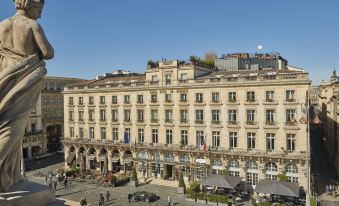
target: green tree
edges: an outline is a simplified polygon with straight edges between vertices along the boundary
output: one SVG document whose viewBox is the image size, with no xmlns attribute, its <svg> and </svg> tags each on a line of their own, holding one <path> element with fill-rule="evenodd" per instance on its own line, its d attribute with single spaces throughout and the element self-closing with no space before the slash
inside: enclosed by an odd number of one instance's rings
<svg viewBox="0 0 339 206">
<path fill-rule="evenodd" d="M 288 179 L 288 177 L 284 174 L 281 173 L 280 175 L 279 173 L 277 177 L 279 181 L 287 181 Z"/>
<path fill-rule="evenodd" d="M 224 169 L 220 171 L 222 172 L 221 173 L 223 176 L 227 176 L 228 174 L 228 170 Z"/>
</svg>

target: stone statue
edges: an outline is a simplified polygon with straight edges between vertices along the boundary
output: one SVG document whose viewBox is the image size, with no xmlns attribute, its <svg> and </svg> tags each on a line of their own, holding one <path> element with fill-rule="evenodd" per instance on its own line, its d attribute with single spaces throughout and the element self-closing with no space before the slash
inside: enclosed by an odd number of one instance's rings
<svg viewBox="0 0 339 206">
<path fill-rule="evenodd" d="M 22 144 L 26 123 L 29 115 L 36 103 L 42 86 L 42 79 L 47 73 L 43 59 L 51 59 L 54 55 L 54 50 L 46 38 L 43 30 L 36 20 L 40 17 L 44 4 L 44 0 L 13 0 L 17 10 L 16 14 L 12 17 L 0 22 L 0 192 L 8 191 L 13 185 L 23 179 L 20 169 L 21 162 Z"/>
</svg>

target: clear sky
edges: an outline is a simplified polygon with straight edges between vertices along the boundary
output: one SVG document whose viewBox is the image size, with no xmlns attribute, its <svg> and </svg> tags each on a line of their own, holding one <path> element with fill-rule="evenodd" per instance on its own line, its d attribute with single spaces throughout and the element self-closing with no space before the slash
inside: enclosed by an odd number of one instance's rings
<svg viewBox="0 0 339 206">
<path fill-rule="evenodd" d="M 191 55 L 203 56 L 205 52 L 213 51 L 220 55 L 224 53 L 239 52 L 255 53 L 257 45 L 262 44 L 264 52 L 277 51 L 290 62 L 288 64 L 306 69 L 310 74 L 310 78 L 315 84 L 324 79 L 329 79 L 335 63 L 339 69 L 339 0 L 322 1 L 318 0 L 245 0 L 241 1 L 211 0 L 104 0 L 97 1 L 81 0 L 46 0 L 43 16 L 39 21 L 43 27 L 48 38 L 55 48 L 55 58 L 47 62 L 48 70 L 48 75 L 87 78 L 91 79 L 98 75 L 117 69 L 125 69 L 137 72 L 144 72 L 147 60 L 176 59 L 187 59 Z M 14 14 L 15 10 L 12 0 L 0 0 L 0 21 Z"/>
</svg>

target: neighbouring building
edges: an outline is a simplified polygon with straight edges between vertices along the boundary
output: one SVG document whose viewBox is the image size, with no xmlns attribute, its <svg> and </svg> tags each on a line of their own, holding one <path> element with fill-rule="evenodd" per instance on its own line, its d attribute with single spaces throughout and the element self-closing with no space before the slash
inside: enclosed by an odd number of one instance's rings
<svg viewBox="0 0 339 206">
<path fill-rule="evenodd" d="M 319 96 L 318 100 L 319 102 L 319 106 L 321 110 L 321 115 L 320 115 L 323 127 L 323 135 L 324 133 L 323 141 L 326 148 L 325 150 L 327 153 L 330 162 L 334 162 L 333 166 L 335 167 L 337 176 L 339 177 L 339 129 L 338 125 L 339 117 L 339 76 L 336 75 L 336 71 L 334 70 L 332 75 L 329 81 L 324 81 L 320 84 L 319 89 Z"/>
<path fill-rule="evenodd" d="M 44 153 L 49 152 L 54 152 L 61 149 L 62 143 L 61 145 L 60 140 L 63 135 L 63 119 L 64 121 L 63 113 L 64 115 L 63 106 L 63 94 L 61 93 L 66 85 L 80 81 L 80 79 L 72 78 L 58 77 L 54 77 L 46 76 L 43 80 L 42 90 L 38 98 L 37 104 L 35 108 L 31 111 L 25 130 L 25 135 L 23 141 L 23 157 L 30 159 L 38 155 L 46 154 Z"/>
<path fill-rule="evenodd" d="M 307 95 L 310 85 L 308 73 L 301 69 L 288 66 L 278 69 L 226 71 L 226 70 L 214 71 L 194 65 L 190 62 L 178 61 L 166 61 L 148 67 L 144 74 L 118 72 L 101 76 L 94 80 L 80 82 L 66 87 L 64 91 L 65 125 L 64 146 L 66 167 L 79 167 L 83 170 L 87 169 L 98 170 L 102 172 L 117 172 L 121 170 L 129 170 L 136 166 L 139 176 L 156 176 L 165 179 L 177 179 L 179 173 L 183 173 L 185 181 L 198 180 L 211 173 L 220 174 L 225 170 L 231 175 L 243 177 L 247 187 L 255 186 L 260 179 L 277 179 L 279 174 L 285 174 L 289 181 L 297 182 L 305 189 L 308 185 L 309 155 L 307 125 Z"/>
<path fill-rule="evenodd" d="M 218 69 L 223 70 L 231 71 L 238 70 L 251 70 L 272 69 L 286 69 L 288 64 L 287 60 L 282 57 L 277 53 L 272 53 L 262 54 L 256 53 L 251 55 L 248 53 L 234 53 L 230 54 L 226 54 L 221 56 L 223 57 L 215 59 L 215 65 Z"/>
</svg>

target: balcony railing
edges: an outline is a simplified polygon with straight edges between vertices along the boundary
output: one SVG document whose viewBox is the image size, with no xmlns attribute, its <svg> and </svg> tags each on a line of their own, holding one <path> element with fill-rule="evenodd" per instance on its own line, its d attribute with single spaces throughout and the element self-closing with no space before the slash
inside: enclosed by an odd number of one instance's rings
<svg viewBox="0 0 339 206">
<path fill-rule="evenodd" d="M 203 124 L 205 122 L 202 120 L 197 120 L 196 119 L 195 124 Z"/>
<path fill-rule="evenodd" d="M 137 122 L 140 123 L 144 123 L 144 120 L 142 119 L 138 119 Z"/>
<path fill-rule="evenodd" d="M 274 121 L 267 121 L 266 120 L 265 125 L 276 125 L 276 122 Z"/>
<path fill-rule="evenodd" d="M 180 123 L 188 123 L 188 119 L 180 119 Z"/>
<path fill-rule="evenodd" d="M 173 120 L 171 119 L 165 119 L 165 123 L 173 123 Z"/>
<path fill-rule="evenodd" d="M 240 123 L 237 121 L 228 121 L 228 124 L 231 125 L 238 125 Z"/>
<path fill-rule="evenodd" d="M 285 122 L 285 125 L 288 126 L 297 126 L 298 124 L 298 122 L 296 121 L 289 121 Z"/>
<path fill-rule="evenodd" d="M 158 119 L 151 119 L 151 123 L 158 123 Z"/>
<path fill-rule="evenodd" d="M 220 121 L 218 120 L 212 120 L 212 124 L 220 124 Z"/>
<path fill-rule="evenodd" d="M 246 121 L 245 124 L 248 125 L 256 125 L 258 123 L 255 121 Z"/>
<path fill-rule="evenodd" d="M 150 81 L 150 85 L 158 85 L 159 83 L 159 81 Z"/>
</svg>

